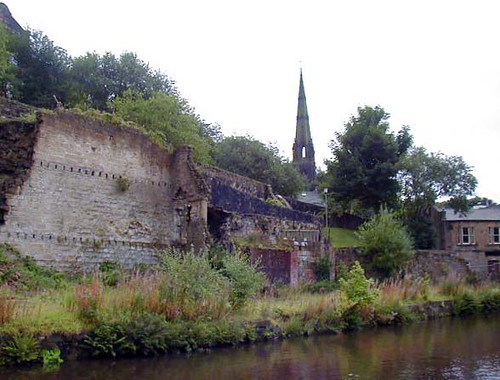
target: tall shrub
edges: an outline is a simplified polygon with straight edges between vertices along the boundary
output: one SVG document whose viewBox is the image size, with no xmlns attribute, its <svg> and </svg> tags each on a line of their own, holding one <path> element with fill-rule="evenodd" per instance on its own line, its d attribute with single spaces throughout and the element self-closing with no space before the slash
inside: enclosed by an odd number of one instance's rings
<svg viewBox="0 0 500 380">
<path fill-rule="evenodd" d="M 216 269 L 212 267 L 209 256 L 205 254 L 199 255 L 192 252 L 185 252 L 172 251 L 162 254 L 160 268 L 162 273 L 159 291 L 160 303 L 169 309 L 177 309 L 177 316 L 190 321 L 201 317 L 216 318 L 229 309 L 231 289 L 230 281 Z"/>
<path fill-rule="evenodd" d="M 371 267 L 384 276 L 391 276 L 404 267 L 414 255 L 413 242 L 406 229 L 402 223 L 395 217 L 393 213 L 382 207 L 379 213 L 360 227 L 359 236 L 362 246 L 362 253 L 368 256 L 371 262 Z"/>
<path fill-rule="evenodd" d="M 256 266 L 250 264 L 247 258 L 242 254 L 237 252 L 237 253 L 231 255 L 227 255 L 223 258 L 221 271 L 223 275 L 229 279 L 231 283 L 232 292 L 231 299 L 232 304 L 236 306 L 243 306 L 248 299 L 254 296 L 264 288 L 266 280 L 265 274 L 257 270 Z"/>
<path fill-rule="evenodd" d="M 339 283 L 341 291 L 345 294 L 350 303 L 354 305 L 365 306 L 370 304 L 374 301 L 378 294 L 376 290 L 372 289 L 373 284 L 373 280 L 366 278 L 365 273 L 359 262 L 357 260 L 343 278 L 340 278 Z"/>
</svg>

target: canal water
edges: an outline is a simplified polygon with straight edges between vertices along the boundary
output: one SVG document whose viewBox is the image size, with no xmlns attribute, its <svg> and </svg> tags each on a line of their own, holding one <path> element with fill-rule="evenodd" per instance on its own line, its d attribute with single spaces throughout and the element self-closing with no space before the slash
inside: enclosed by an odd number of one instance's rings
<svg viewBox="0 0 500 380">
<path fill-rule="evenodd" d="M 238 380 L 243 379 L 386 379 L 500 379 L 500 316 L 474 317 L 462 319 L 445 319 L 406 326 L 374 329 L 356 333 L 293 339 L 234 348 L 220 349 L 208 353 L 143 359 L 108 361 L 86 361 L 65 363 L 57 373 L 47 373 L 40 369 L 25 370 L 15 369 L 0 369 L 0 380 L 38 379 L 101 380 L 218 379 Z"/>
</svg>

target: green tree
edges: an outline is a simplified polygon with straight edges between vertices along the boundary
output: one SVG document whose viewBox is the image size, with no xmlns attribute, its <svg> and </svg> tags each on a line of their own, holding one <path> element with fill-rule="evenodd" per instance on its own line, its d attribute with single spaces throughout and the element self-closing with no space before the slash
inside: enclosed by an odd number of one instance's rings
<svg viewBox="0 0 500 380">
<path fill-rule="evenodd" d="M 357 214 L 368 215 L 375 213 L 383 204 L 392 207 L 396 207 L 398 203 L 399 184 L 396 177 L 398 170 L 398 162 L 411 145 L 412 139 L 408 128 L 404 127 L 396 134 L 389 131 L 389 114 L 382 108 L 378 106 L 374 108 L 367 106 L 358 108 L 358 116 L 352 116 L 346 124 L 343 132 L 337 133 L 335 139 L 330 144 L 333 156 L 332 161 L 326 161 L 327 167 L 326 177 L 328 186 L 335 202 L 340 205 L 342 210 Z"/>
<path fill-rule="evenodd" d="M 109 52 L 101 56 L 95 52 L 83 55 L 74 59 L 71 69 L 72 86 L 71 101 L 74 105 L 80 105 L 101 110 L 114 110 L 112 101 L 129 90 L 140 94 L 146 99 L 153 97 L 158 91 L 169 95 L 178 96 L 177 91 L 172 81 L 164 74 L 159 71 L 152 70 L 148 64 L 138 58 L 136 54 L 131 52 L 125 52 L 118 57 Z"/>
<path fill-rule="evenodd" d="M 441 153 L 428 153 L 424 147 L 415 147 L 401 161 L 401 168 L 399 175 L 402 191 L 402 213 L 404 221 L 415 242 L 417 248 L 424 249 L 434 248 L 435 244 L 436 233 L 430 219 L 431 215 L 431 209 L 439 198 L 449 198 L 448 204 L 458 211 L 466 211 L 468 207 L 467 196 L 472 195 L 478 182 L 472 172 L 472 168 L 459 156 L 447 156 Z"/>
<path fill-rule="evenodd" d="M 11 91 L 15 77 L 15 66 L 12 61 L 12 54 L 9 50 L 9 41 L 12 37 L 10 33 L 7 28 L 0 23 L 0 95 L 6 97 L 12 95 Z"/>
<path fill-rule="evenodd" d="M 213 145 L 211 140 L 203 134 L 202 126 L 196 115 L 194 115 L 191 109 L 186 101 L 176 96 L 167 95 L 163 92 L 158 92 L 148 99 L 141 93 L 135 93 L 128 91 L 118 97 L 112 102 L 117 115 L 128 121 L 132 121 L 142 126 L 162 143 L 167 146 L 178 147 L 182 145 L 191 145 L 194 150 L 195 159 L 200 162 L 207 163 L 211 163 L 211 158 L 210 154 Z"/>
<path fill-rule="evenodd" d="M 364 270 L 358 261 L 356 261 L 345 275 L 339 279 L 339 283 L 340 289 L 345 295 L 351 304 L 354 305 L 364 306 L 369 305 L 377 298 L 378 292 L 372 289 L 374 283 L 373 279 L 366 278 Z"/>
<path fill-rule="evenodd" d="M 24 103 L 39 107 L 49 108 L 53 108 L 57 105 L 54 99 L 55 95 L 62 103 L 66 102 L 69 89 L 69 68 L 71 65 L 71 59 L 65 50 L 57 46 L 45 35 L 40 31 L 28 30 L 18 35 L 13 33 L 10 38 L 8 48 L 12 53 L 14 63 L 16 67 L 16 80 L 13 84 L 13 91 L 15 99 Z"/>
<path fill-rule="evenodd" d="M 414 255 L 413 242 L 405 227 L 402 222 L 397 219 L 393 213 L 388 211 L 386 208 L 382 208 L 379 213 L 363 224 L 359 230 L 359 236 L 362 247 L 362 253 L 370 259 L 371 267 L 384 276 L 389 276 L 394 274 L 405 266 Z"/>
<path fill-rule="evenodd" d="M 301 175 L 289 161 L 280 156 L 277 148 L 271 145 L 266 145 L 250 136 L 233 136 L 226 138 L 216 146 L 214 157 L 216 165 L 224 169 L 271 185 L 276 193 L 283 195 L 293 195 L 301 191 L 304 187 L 304 180 Z"/>
</svg>

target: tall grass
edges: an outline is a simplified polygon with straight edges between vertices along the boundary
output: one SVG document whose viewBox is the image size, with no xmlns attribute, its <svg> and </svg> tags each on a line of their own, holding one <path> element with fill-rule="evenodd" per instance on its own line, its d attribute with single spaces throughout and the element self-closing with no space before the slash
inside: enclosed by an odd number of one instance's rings
<svg viewBox="0 0 500 380">
<path fill-rule="evenodd" d="M 93 276 L 89 284 L 85 283 L 77 285 L 74 290 L 74 295 L 68 299 L 68 307 L 71 311 L 75 312 L 82 321 L 92 324 L 98 322 L 100 309 L 103 307 L 104 286 L 101 277 L 96 273 Z"/>
<path fill-rule="evenodd" d="M 75 287 L 74 293 L 67 303 L 68 309 L 75 312 L 84 322 L 94 324 L 104 319 L 108 321 L 118 315 L 122 318 L 132 317 L 145 313 L 150 313 L 163 316 L 166 321 L 189 321 L 222 319 L 243 305 L 263 288 L 265 281 L 264 275 L 257 272 L 256 268 L 249 264 L 243 256 L 227 256 L 215 265 L 210 255 L 185 252 L 170 251 L 161 256 L 159 265 L 145 273 L 139 272 L 126 276 L 122 276 L 114 286 L 108 286 L 102 276 L 95 275 L 89 284 L 81 284 Z"/>
<path fill-rule="evenodd" d="M 379 289 L 379 297 L 378 301 L 383 303 L 392 304 L 399 302 L 428 301 L 435 293 L 432 288 L 428 277 L 414 277 L 408 276 L 404 278 L 396 278 L 385 280 L 377 284 L 377 288 Z"/>
<path fill-rule="evenodd" d="M 13 320 L 14 319 L 19 305 L 13 294 L 9 291 L 5 291 L 0 290 L 0 325 L 3 325 Z"/>
</svg>

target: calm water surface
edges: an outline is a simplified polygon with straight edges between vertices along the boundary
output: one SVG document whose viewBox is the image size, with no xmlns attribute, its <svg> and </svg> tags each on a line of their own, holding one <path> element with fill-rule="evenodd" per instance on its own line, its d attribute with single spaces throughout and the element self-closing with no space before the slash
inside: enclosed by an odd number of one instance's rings
<svg viewBox="0 0 500 380">
<path fill-rule="evenodd" d="M 121 380 L 146 379 L 150 380 L 169 379 L 288 379 L 444 379 L 500 379 L 500 315 L 487 317 L 460 319 L 447 319 L 401 327 L 385 328 L 344 335 L 304 338 L 236 348 L 215 350 L 208 354 L 114 361 L 90 361 L 65 363 L 58 373 L 47 373 L 40 370 L 0 370 L 0 379 L 14 380 L 27 379 L 66 379 L 75 380 L 92 379 Z"/>
</svg>

